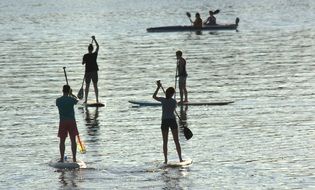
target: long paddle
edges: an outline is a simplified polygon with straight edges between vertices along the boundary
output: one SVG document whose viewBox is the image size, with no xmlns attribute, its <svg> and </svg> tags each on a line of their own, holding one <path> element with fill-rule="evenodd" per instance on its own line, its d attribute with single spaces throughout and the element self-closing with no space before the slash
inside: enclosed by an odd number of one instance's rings
<svg viewBox="0 0 315 190">
<path fill-rule="evenodd" d="M 192 25 L 193 23 L 192 19 L 191 21 L 191 16 L 190 12 L 186 12 L 186 14 L 189 19 L 191 23 Z"/>
<path fill-rule="evenodd" d="M 219 13 L 221 11 L 218 9 L 213 12 L 214 15 Z"/>
<path fill-rule="evenodd" d="M 83 87 L 85 78 L 85 74 L 84 76 L 81 87 L 77 95 L 77 96 L 81 101 L 83 99 L 84 93 Z"/>
<path fill-rule="evenodd" d="M 176 89 L 177 83 L 177 79 L 178 75 L 177 77 L 178 71 L 177 73 L 178 67 L 178 62 L 177 60 L 176 68 L 175 81 L 175 86 L 174 84 L 175 88 L 174 86 L 175 90 L 174 98 L 176 101 Z"/>
<path fill-rule="evenodd" d="M 186 126 L 184 124 L 184 131 L 183 129 L 184 135 L 186 139 L 187 140 L 191 139 L 193 135 L 192 131 Z M 165 90 L 162 85 L 159 79 L 157 82 L 158 83 L 160 83 L 162 89 L 165 95 L 165 92 L 166 94 Z M 176 110 L 174 111 L 179 120 L 180 120 L 182 121 L 179 115 Z"/>
<path fill-rule="evenodd" d="M 86 153 L 86 149 L 84 144 L 83 141 L 81 141 L 79 134 L 77 135 L 79 152 L 83 154 Z M 67 85 L 69 85 L 67 76 L 66 71 L 66 67 L 63 67 L 65 77 Z"/>
</svg>

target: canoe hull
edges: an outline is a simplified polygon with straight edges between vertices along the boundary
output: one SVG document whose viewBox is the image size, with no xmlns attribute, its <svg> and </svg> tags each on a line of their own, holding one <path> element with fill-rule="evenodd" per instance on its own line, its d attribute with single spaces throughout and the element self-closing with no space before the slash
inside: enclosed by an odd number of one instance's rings
<svg viewBox="0 0 315 190">
<path fill-rule="evenodd" d="M 181 26 L 183 25 L 173 26 L 155 27 L 147 28 L 147 32 L 179 32 L 192 31 L 190 32 L 199 31 L 203 31 L 222 30 L 236 30 L 238 26 L 239 20 L 240 19 L 236 18 L 235 24 L 223 24 L 209 25 L 205 25 L 201 28 L 196 27 L 192 26 Z"/>
</svg>

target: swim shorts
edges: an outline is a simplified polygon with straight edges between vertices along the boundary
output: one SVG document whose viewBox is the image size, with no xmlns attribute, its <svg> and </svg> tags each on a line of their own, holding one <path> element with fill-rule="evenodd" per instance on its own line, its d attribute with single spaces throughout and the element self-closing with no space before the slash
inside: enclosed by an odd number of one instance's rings
<svg viewBox="0 0 315 190">
<path fill-rule="evenodd" d="M 98 72 L 96 71 L 92 71 L 94 72 L 89 72 L 85 73 L 85 81 L 86 83 L 90 83 L 92 79 L 93 84 L 94 83 L 97 83 L 98 81 Z"/>
<path fill-rule="evenodd" d="M 75 121 L 71 120 L 68 120 L 64 121 L 60 121 L 58 133 L 58 137 L 62 138 L 66 138 L 68 136 L 68 132 L 70 136 L 75 136 L 79 134 L 78 131 L 77 126 Z"/>
<path fill-rule="evenodd" d="M 177 123 L 175 119 L 163 119 L 161 125 L 161 129 L 163 130 L 167 130 L 169 126 L 172 130 L 179 128 L 178 127 Z"/>
</svg>

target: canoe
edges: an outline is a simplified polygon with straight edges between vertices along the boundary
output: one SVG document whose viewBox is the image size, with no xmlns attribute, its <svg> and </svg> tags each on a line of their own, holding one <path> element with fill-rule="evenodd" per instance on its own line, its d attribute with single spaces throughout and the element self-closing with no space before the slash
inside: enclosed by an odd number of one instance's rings
<svg viewBox="0 0 315 190">
<path fill-rule="evenodd" d="M 227 105 L 235 102 L 231 101 L 223 101 L 221 102 L 184 102 L 183 104 L 179 103 L 178 105 L 189 106 L 220 106 Z M 161 103 L 156 101 L 139 101 L 129 100 L 128 102 L 134 105 L 139 106 L 161 106 Z"/>
<path fill-rule="evenodd" d="M 202 28 L 191 26 L 180 25 L 176 26 L 172 26 L 156 27 L 147 28 L 147 32 L 174 32 L 193 31 L 200 31 L 219 30 L 236 30 L 238 26 L 239 20 L 239 18 L 236 18 L 235 23 L 236 24 L 225 24 L 207 25 L 203 25 L 203 27 Z"/>
</svg>

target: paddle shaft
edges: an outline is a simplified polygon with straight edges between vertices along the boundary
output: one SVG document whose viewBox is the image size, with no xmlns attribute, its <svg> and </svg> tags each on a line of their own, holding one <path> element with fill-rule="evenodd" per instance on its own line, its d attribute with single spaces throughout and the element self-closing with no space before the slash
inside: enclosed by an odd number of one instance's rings
<svg viewBox="0 0 315 190">
<path fill-rule="evenodd" d="M 63 67 L 65 77 L 67 85 L 69 85 L 68 82 L 66 71 L 66 67 Z"/>
<path fill-rule="evenodd" d="M 190 12 L 186 12 L 186 14 L 189 19 L 191 23 L 192 25 L 193 23 L 192 19 L 191 21 L 191 16 Z"/>
<path fill-rule="evenodd" d="M 176 92 L 177 80 L 178 68 L 178 64 L 179 64 L 177 60 L 176 67 L 175 80 L 175 86 L 174 84 L 175 91 L 174 98 L 176 101 Z"/>
<path fill-rule="evenodd" d="M 81 87 L 81 90 L 83 88 L 85 77 L 85 73 L 84 75 Z"/>
</svg>

